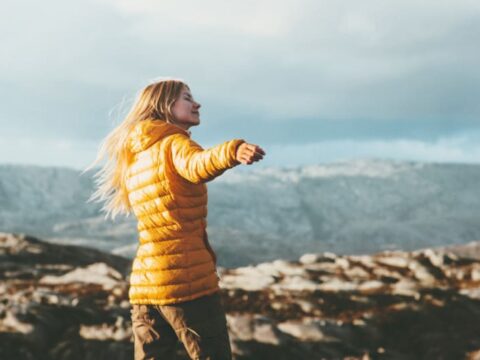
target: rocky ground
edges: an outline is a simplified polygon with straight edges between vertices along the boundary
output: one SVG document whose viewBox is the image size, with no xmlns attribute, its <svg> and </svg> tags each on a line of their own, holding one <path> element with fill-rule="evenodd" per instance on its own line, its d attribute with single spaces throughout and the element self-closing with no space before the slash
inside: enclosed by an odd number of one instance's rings
<svg viewBox="0 0 480 360">
<path fill-rule="evenodd" d="M 480 261 L 475 243 L 461 248 L 427 249 L 411 252 L 385 252 L 372 255 L 340 256 L 329 253 L 304 255 L 296 262 L 278 261 L 234 269 L 219 269 L 223 296 L 235 359 L 480 359 Z M 90 249 L 49 244 L 28 236 L 0 233 L 0 360 L 38 359 L 42 360 L 65 359 L 133 359 L 126 278 L 130 265 L 129 260 Z M 178 349 L 179 359 L 187 359 L 179 343 Z"/>
</svg>

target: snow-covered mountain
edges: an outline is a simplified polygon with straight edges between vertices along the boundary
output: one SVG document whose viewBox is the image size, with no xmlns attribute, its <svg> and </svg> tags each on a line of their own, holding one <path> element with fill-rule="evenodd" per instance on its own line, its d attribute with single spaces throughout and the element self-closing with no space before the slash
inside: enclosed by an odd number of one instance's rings
<svg viewBox="0 0 480 360">
<path fill-rule="evenodd" d="M 331 251 L 339 254 L 368 253 L 389 249 L 410 250 L 433 246 L 463 243 L 480 239 L 480 165 L 405 162 L 371 159 L 293 168 L 272 168 L 236 167 L 208 184 L 209 198 L 208 229 L 210 241 L 218 254 L 221 266 L 237 266 L 280 258 L 293 259 L 307 252 Z M 113 222 L 104 220 L 99 204 L 85 203 L 94 188 L 90 173 L 80 176 L 79 171 L 63 168 L 3 165 L 0 169 L 0 231 L 31 233 L 52 241 L 88 245 L 122 254 L 132 255 L 136 246 L 135 220 L 131 217 Z"/>
</svg>

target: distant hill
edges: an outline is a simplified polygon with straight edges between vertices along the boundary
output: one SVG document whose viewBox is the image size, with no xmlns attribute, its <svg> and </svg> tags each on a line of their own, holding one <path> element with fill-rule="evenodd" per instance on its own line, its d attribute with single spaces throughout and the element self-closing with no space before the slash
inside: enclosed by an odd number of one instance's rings
<svg viewBox="0 0 480 360">
<path fill-rule="evenodd" d="M 221 266 L 237 266 L 280 258 L 293 259 L 306 252 L 330 251 L 341 254 L 368 253 L 391 249 L 410 250 L 434 246 L 458 244 L 480 240 L 480 165 L 406 162 L 370 159 L 291 168 L 274 168 L 236 167 L 208 184 L 209 196 L 208 230 L 210 239 L 219 256 Z M 90 173 L 80 177 L 78 171 L 66 168 L 2 165 L 0 169 L 0 231 L 30 233 L 55 242 L 87 245 L 129 256 L 134 253 L 136 245 L 135 219 L 131 217 L 114 223 L 104 220 L 99 204 L 86 204 L 86 200 L 94 189 Z"/>
</svg>

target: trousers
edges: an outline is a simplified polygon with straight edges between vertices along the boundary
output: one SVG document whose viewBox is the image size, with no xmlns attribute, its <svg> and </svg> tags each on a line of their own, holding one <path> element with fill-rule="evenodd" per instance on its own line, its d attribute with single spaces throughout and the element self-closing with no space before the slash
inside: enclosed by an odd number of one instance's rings
<svg viewBox="0 0 480 360">
<path fill-rule="evenodd" d="M 141 360 L 174 359 L 177 342 L 181 341 L 189 357 L 193 360 L 232 360 L 230 342 L 227 327 L 225 312 L 221 300 L 219 292 L 181 303 L 165 305 L 132 305 L 131 312 L 132 328 L 134 339 L 134 360 Z"/>
</svg>

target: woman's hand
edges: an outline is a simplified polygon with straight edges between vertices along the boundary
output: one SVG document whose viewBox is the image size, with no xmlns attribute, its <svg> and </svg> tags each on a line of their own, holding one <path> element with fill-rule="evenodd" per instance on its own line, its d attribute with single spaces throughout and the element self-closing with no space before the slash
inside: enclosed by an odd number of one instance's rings
<svg viewBox="0 0 480 360">
<path fill-rule="evenodd" d="M 254 144 L 250 144 L 245 142 L 238 146 L 236 154 L 236 160 L 243 164 L 248 165 L 252 164 L 252 163 L 263 159 L 263 157 L 266 153 L 262 148 Z"/>
</svg>

